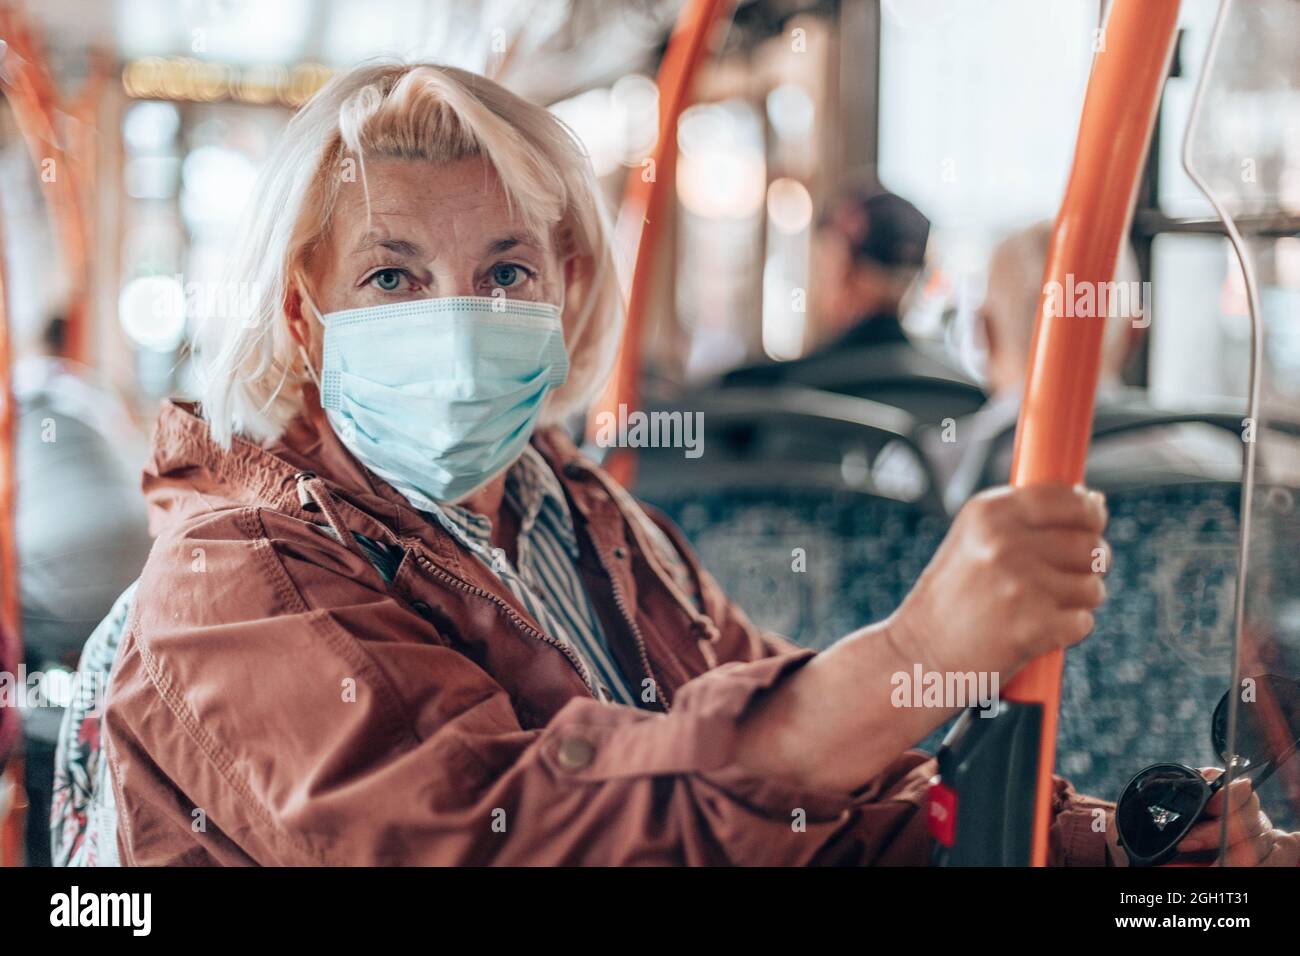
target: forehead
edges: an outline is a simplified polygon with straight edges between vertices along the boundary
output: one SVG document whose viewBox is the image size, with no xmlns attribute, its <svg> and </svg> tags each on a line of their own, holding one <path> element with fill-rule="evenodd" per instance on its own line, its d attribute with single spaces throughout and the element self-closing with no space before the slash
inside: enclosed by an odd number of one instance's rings
<svg viewBox="0 0 1300 956">
<path fill-rule="evenodd" d="M 383 159 L 366 161 L 365 182 L 345 183 L 339 194 L 332 218 L 331 237 L 337 253 L 347 255 L 373 233 L 410 241 L 426 247 L 469 252 L 476 239 L 500 236 L 504 232 L 526 233 L 542 246 L 547 238 L 530 233 L 517 205 L 510 202 L 493 166 L 482 158 L 473 157 L 446 163 L 433 163 L 425 160 Z M 369 213 L 367 217 L 367 189 L 369 194 Z"/>
</svg>

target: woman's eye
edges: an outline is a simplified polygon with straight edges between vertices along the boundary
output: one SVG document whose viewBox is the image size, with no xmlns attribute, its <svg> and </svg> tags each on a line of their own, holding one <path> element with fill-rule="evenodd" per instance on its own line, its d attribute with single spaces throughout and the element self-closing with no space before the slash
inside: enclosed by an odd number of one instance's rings
<svg viewBox="0 0 1300 956">
<path fill-rule="evenodd" d="M 401 286 L 402 274 L 401 270 L 395 269 L 386 269 L 375 273 L 370 280 L 378 289 L 388 292 L 395 291 Z"/>
<path fill-rule="evenodd" d="M 491 274 L 492 281 L 499 287 L 509 287 L 517 283 L 523 277 L 523 270 L 518 266 L 511 264 L 501 264 L 494 267 Z"/>
</svg>

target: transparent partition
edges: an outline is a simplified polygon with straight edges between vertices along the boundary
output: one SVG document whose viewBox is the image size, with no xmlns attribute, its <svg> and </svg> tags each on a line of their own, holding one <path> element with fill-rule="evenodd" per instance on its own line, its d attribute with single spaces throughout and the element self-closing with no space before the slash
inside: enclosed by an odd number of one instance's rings
<svg viewBox="0 0 1300 956">
<path fill-rule="evenodd" d="M 1244 624 L 1226 647 L 1233 664 L 1223 709 L 1197 714 L 1221 763 L 1230 764 L 1230 774 L 1251 776 L 1273 824 L 1292 831 L 1300 827 L 1300 760 L 1293 759 L 1300 730 L 1300 237 L 1300 61 L 1295 57 L 1294 38 L 1300 30 L 1300 5 L 1283 0 L 1234 4 L 1225 24 L 1192 148 L 1194 165 L 1239 225 L 1258 288 L 1257 331 L 1262 336 L 1258 417 L 1242 416 L 1240 435 L 1244 448 L 1254 448 L 1256 469 L 1253 487 L 1241 489 L 1250 506 L 1246 560 L 1232 565 L 1244 579 Z M 1173 393 L 1195 381 L 1244 400 L 1250 395 L 1251 323 L 1246 279 L 1226 238 L 1187 230 L 1156 237 L 1153 254 L 1157 334 L 1178 348 L 1154 347 L 1152 385 Z M 1191 102 L 1192 81 L 1200 71 L 1218 3 L 1188 0 L 1184 16 L 1188 26 L 1181 56 L 1185 79 L 1167 96 L 1163 130 L 1171 140 L 1162 160 L 1158 205 L 1168 217 L 1214 220 L 1213 210 L 1176 163 Z M 1190 350 L 1179 335 L 1201 342 L 1203 347 Z M 1197 369 L 1176 368 L 1175 353 Z"/>
</svg>

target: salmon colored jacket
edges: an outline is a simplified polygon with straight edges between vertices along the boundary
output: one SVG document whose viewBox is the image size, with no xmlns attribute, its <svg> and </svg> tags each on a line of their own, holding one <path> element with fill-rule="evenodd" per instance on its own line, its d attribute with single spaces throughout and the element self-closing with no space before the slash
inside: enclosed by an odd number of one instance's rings
<svg viewBox="0 0 1300 956">
<path fill-rule="evenodd" d="M 168 403 L 161 414 L 144 480 L 155 540 L 113 671 L 104 729 L 119 813 L 118 840 L 123 863 L 140 865 L 807 864 L 927 864 L 930 853 L 923 803 L 934 761 L 910 750 L 850 796 L 816 792 L 754 777 L 735 762 L 738 718 L 815 654 L 760 631 L 728 600 L 669 521 L 642 508 L 556 429 L 541 430 L 532 438 L 569 497 L 581 549 L 580 572 L 618 662 L 654 699 L 649 709 L 599 702 L 574 658 L 546 634 L 488 569 L 352 458 L 318 414 L 302 416 L 269 448 L 236 439 L 228 452 L 214 443 L 194 407 Z M 1057 781 L 1053 862 L 1096 866 L 1105 863 L 1104 836 L 1094 828 L 1094 802 Z M 648 521 L 658 524 L 681 553 L 696 593 L 685 594 L 650 541 Z"/>
</svg>

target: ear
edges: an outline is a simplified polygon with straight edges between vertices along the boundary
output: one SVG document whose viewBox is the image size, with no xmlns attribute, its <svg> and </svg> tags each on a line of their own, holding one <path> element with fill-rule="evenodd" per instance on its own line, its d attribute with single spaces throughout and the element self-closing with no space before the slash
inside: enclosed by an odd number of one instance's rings
<svg viewBox="0 0 1300 956">
<path fill-rule="evenodd" d="M 310 330 L 302 295 L 295 280 L 291 277 L 287 287 L 282 305 L 286 318 L 290 335 L 301 346 L 308 349 L 310 342 Z"/>
</svg>

